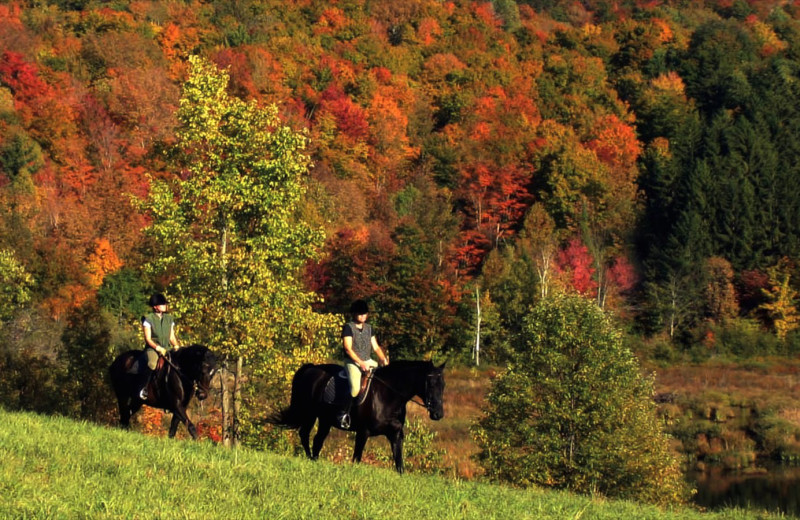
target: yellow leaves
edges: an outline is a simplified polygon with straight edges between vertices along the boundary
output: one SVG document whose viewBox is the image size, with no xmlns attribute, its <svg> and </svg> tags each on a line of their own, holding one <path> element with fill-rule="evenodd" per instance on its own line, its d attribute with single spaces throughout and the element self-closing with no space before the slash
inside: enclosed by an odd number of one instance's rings
<svg viewBox="0 0 800 520">
<path fill-rule="evenodd" d="M 684 95 L 685 89 L 685 85 L 681 77 L 674 71 L 668 71 L 651 80 L 651 85 L 656 92 L 682 98 Z"/>
<path fill-rule="evenodd" d="M 798 322 L 800 322 L 800 316 L 795 305 L 797 301 L 797 292 L 790 286 L 790 277 L 787 264 L 785 260 L 767 270 L 770 285 L 769 289 L 762 289 L 762 294 L 769 300 L 758 307 L 767 313 L 768 317 L 772 320 L 778 338 L 783 340 L 789 332 L 798 328 Z"/>
</svg>

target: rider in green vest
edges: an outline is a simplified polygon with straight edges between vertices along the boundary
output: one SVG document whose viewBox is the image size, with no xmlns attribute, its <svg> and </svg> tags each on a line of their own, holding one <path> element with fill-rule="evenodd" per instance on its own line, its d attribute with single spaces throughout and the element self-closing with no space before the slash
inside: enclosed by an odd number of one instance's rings
<svg viewBox="0 0 800 520">
<path fill-rule="evenodd" d="M 144 349 L 147 357 L 146 367 L 142 367 L 138 383 L 140 388 L 139 397 L 143 400 L 147 400 L 147 387 L 151 376 L 157 365 L 158 357 L 166 354 L 168 350 L 173 348 L 177 350 L 180 346 L 175 334 L 175 323 L 173 317 L 167 313 L 168 301 L 162 293 L 156 293 L 151 296 L 148 303 L 153 310 L 142 318 L 142 326 L 145 343 Z"/>
</svg>

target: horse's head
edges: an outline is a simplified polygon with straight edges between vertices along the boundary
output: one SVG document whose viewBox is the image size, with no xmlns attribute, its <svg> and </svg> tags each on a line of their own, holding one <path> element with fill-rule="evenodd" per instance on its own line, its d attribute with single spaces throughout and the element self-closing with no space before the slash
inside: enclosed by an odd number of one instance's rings
<svg viewBox="0 0 800 520">
<path fill-rule="evenodd" d="M 210 387 L 211 381 L 215 373 L 217 364 L 216 357 L 213 352 L 206 347 L 201 345 L 192 345 L 175 351 L 175 358 L 179 365 L 181 370 L 194 384 L 196 397 L 200 400 L 206 399 L 210 392 Z"/>
<path fill-rule="evenodd" d="M 444 372 L 445 362 L 441 366 L 435 367 L 427 374 L 425 382 L 425 407 L 428 411 L 429 415 L 432 420 L 441 420 L 444 416 L 444 391 L 445 387 Z"/>
<path fill-rule="evenodd" d="M 202 401 L 207 398 L 210 392 L 210 387 L 211 381 L 216 371 L 216 357 L 211 350 L 206 349 L 199 364 L 199 372 L 196 381 L 196 389 L 195 393 L 197 398 Z"/>
</svg>

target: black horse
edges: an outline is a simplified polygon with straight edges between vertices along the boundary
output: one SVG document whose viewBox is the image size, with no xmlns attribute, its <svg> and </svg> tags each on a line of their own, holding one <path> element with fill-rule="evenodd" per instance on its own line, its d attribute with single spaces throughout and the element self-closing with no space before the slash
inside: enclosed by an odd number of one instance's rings
<svg viewBox="0 0 800 520">
<path fill-rule="evenodd" d="M 110 377 L 118 402 L 121 426 L 128 428 L 130 424 L 130 418 L 145 404 L 170 411 L 173 415 L 169 431 L 169 437 L 175 437 L 179 422 L 184 423 L 193 438 L 197 439 L 197 430 L 188 417 L 186 409 L 194 393 L 200 401 L 208 397 L 210 383 L 216 369 L 216 357 L 207 347 L 200 345 L 192 345 L 169 352 L 162 366 L 155 371 L 149 387 L 148 398 L 145 402 L 138 396 L 139 388 L 135 388 L 137 375 L 130 373 L 134 363 L 146 363 L 141 350 L 131 350 L 119 355 L 110 366 L 109 371 Z"/>
<path fill-rule="evenodd" d="M 359 463 L 368 437 L 380 435 L 386 436 L 390 443 L 397 472 L 403 473 L 403 447 L 406 404 L 416 396 L 424 401 L 418 404 L 426 408 L 432 420 L 443 419 L 444 364 L 436 368 L 431 362 L 417 361 L 396 361 L 385 367 L 375 370 L 370 388 L 364 400 L 356 399 L 351 410 L 351 425 L 349 430 L 356 432 L 353 461 Z M 293 376 L 290 406 L 269 418 L 268 423 L 299 430 L 301 442 L 308 457 L 315 461 L 332 426 L 339 428 L 336 419 L 337 407 L 322 401 L 327 382 L 342 370 L 342 366 L 331 364 L 319 365 L 305 364 Z M 318 418 L 320 423 L 313 441 L 313 451 L 309 446 L 309 435 Z"/>
</svg>

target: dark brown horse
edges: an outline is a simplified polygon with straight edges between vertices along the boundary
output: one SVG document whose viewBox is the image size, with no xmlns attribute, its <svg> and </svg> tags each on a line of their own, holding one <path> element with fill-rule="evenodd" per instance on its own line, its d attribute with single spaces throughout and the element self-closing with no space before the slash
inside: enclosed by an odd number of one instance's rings
<svg viewBox="0 0 800 520">
<path fill-rule="evenodd" d="M 179 423 L 183 422 L 193 438 L 197 439 L 197 430 L 188 417 L 186 409 L 193 395 L 203 401 L 209 394 L 210 383 L 216 369 L 216 357 L 206 346 L 192 345 L 168 352 L 164 365 L 154 372 L 146 402 L 139 398 L 136 383 L 137 376 L 131 373 L 131 367 L 136 363 L 146 363 L 141 350 L 132 350 L 119 355 L 110 366 L 109 371 L 111 382 L 117 397 L 121 424 L 125 428 L 129 427 L 130 419 L 144 404 L 170 411 L 173 415 L 168 436 L 174 437 Z"/>
<path fill-rule="evenodd" d="M 427 409 L 431 419 L 438 420 L 444 416 L 443 395 L 445 386 L 443 365 L 436 367 L 430 362 L 418 361 L 396 361 L 385 367 L 376 369 L 372 380 L 371 387 L 363 401 L 356 399 L 352 405 L 350 431 L 356 431 L 353 461 L 359 463 L 368 437 L 383 435 L 389 440 L 397 472 L 403 473 L 403 447 L 406 404 L 417 396 L 422 400 L 419 404 Z M 301 442 L 308 457 L 316 460 L 331 427 L 337 427 L 336 406 L 324 402 L 323 395 L 329 380 L 342 370 L 342 366 L 333 364 L 319 365 L 305 364 L 293 376 L 290 406 L 269 418 L 270 423 L 299 430 Z M 319 423 L 312 450 L 309 445 L 310 432 L 318 419 Z"/>
</svg>

